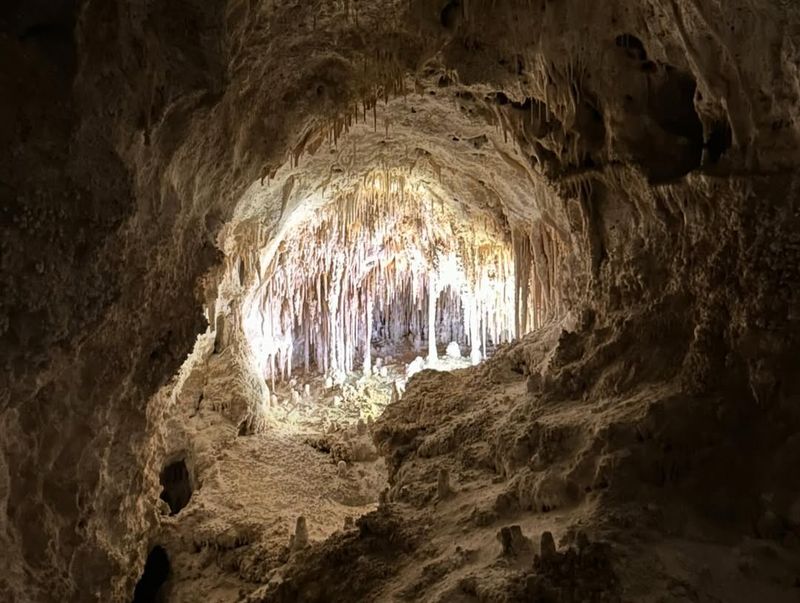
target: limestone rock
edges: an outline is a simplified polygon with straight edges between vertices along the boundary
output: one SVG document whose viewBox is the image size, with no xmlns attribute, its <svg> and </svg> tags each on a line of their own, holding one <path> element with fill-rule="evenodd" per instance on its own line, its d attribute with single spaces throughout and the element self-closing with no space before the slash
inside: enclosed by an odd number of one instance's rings
<svg viewBox="0 0 800 603">
<path fill-rule="evenodd" d="M 548 531 L 542 532 L 540 543 L 540 556 L 544 561 L 554 559 L 556 554 L 556 545 L 552 533 Z"/>
<path fill-rule="evenodd" d="M 294 534 L 291 536 L 289 548 L 293 552 L 300 551 L 308 546 L 308 532 L 305 517 L 301 516 L 297 518 Z"/>
<path fill-rule="evenodd" d="M 502 547 L 502 554 L 506 556 L 511 556 L 515 557 L 522 554 L 530 552 L 532 548 L 530 540 L 524 536 L 519 525 L 502 527 L 497 537 Z"/>
<path fill-rule="evenodd" d="M 457 342 L 454 341 L 449 343 L 446 349 L 446 353 L 447 357 L 454 359 L 458 359 L 462 358 L 460 346 Z"/>
</svg>

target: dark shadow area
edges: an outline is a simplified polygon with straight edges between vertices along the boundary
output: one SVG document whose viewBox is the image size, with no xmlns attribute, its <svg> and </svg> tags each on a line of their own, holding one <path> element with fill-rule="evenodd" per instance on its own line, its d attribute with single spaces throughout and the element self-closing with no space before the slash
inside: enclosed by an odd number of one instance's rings
<svg viewBox="0 0 800 603">
<path fill-rule="evenodd" d="M 170 564 L 168 556 L 164 548 L 157 545 L 152 549 L 147 558 L 142 575 L 135 587 L 133 598 L 133 603 L 151 603 L 162 602 L 166 600 L 165 596 L 163 592 L 163 587 L 167 580 L 170 574 Z"/>
<path fill-rule="evenodd" d="M 71 75 L 75 66 L 75 45 L 73 35 L 78 9 L 76 0 L 52 0 L 48 2 L 37 0 L 22 1 L 18 0 L 11 0 L 0 9 L 0 31 L 9 33 L 28 46 L 41 52 L 48 61 L 65 75 Z"/>
<path fill-rule="evenodd" d="M 160 496 L 170 507 L 171 515 L 175 515 L 188 504 L 192 494 L 192 488 L 189 473 L 183 458 L 164 467 L 161 473 L 160 480 L 163 490 Z"/>
<path fill-rule="evenodd" d="M 633 35 L 628 33 L 617 36 L 614 41 L 618 47 L 626 49 L 629 53 L 631 57 L 641 61 L 646 61 L 648 57 L 646 50 L 640 39 Z"/>
<path fill-rule="evenodd" d="M 460 0 L 452 0 L 443 8 L 440 14 L 440 24 L 446 29 L 452 31 L 458 26 L 460 20 L 462 8 Z"/>
<path fill-rule="evenodd" d="M 732 144 L 732 134 L 730 126 L 727 120 L 720 120 L 713 124 L 706 143 L 708 163 L 713 165 L 719 162 L 722 157 L 730 148 Z"/>
</svg>

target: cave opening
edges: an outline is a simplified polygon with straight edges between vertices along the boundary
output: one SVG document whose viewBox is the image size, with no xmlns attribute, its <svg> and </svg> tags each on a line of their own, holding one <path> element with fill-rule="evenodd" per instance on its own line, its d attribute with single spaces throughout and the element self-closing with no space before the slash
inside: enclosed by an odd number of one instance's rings
<svg viewBox="0 0 800 603">
<path fill-rule="evenodd" d="M 786 0 L 619 2 L 496 0 L 139 1 L 9 0 L 0 9 L 0 238 L 0 601 L 153 600 L 265 601 L 694 600 L 796 602 L 800 560 L 800 296 L 800 76 L 800 4 Z"/>
<path fill-rule="evenodd" d="M 151 550 L 147 557 L 142 574 L 135 586 L 133 598 L 133 603 L 159 603 L 167 600 L 164 588 L 170 576 L 171 566 L 168 554 L 162 546 L 156 545 Z"/>
<path fill-rule="evenodd" d="M 247 601 L 653 600 L 669 596 L 724 601 L 795 601 L 800 564 L 800 379 L 798 371 L 800 128 L 800 14 L 792 2 L 755 0 L 644 2 L 409 0 L 101 2 L 10 0 L 0 10 L 0 140 L 9 160 L 0 161 L 0 537 L 0 601 L 153 599 Z"/>
<path fill-rule="evenodd" d="M 364 404 L 357 419 L 377 419 L 385 405 L 401 396 L 410 377 L 424 369 L 453 370 L 479 364 L 498 348 L 557 318 L 561 312 L 557 289 L 558 267 L 565 259 L 568 247 L 557 231 L 542 223 L 532 235 L 509 224 L 508 215 L 462 200 L 441 181 L 441 167 L 431 162 L 427 169 L 400 167 L 371 167 L 369 163 L 357 175 L 340 172 L 341 183 L 324 194 L 299 193 L 294 201 L 287 194 L 307 172 L 297 168 L 282 184 L 257 184 L 257 195 L 270 188 L 281 191 L 281 210 L 275 236 L 264 237 L 257 222 L 243 220 L 227 234 L 229 259 L 215 299 L 207 311 L 214 328 L 214 354 L 240 354 L 251 378 L 259 383 L 261 404 L 238 427 L 242 436 L 252 431 L 260 420 L 252 415 L 279 416 L 317 414 L 320 405 L 341 403 L 355 391 Z"/>
<path fill-rule="evenodd" d="M 272 387 L 298 375 L 323 374 L 338 384 L 357 371 L 368 378 L 374 370 L 386 372 L 385 358 L 418 362 L 429 368 L 443 368 L 442 355 L 449 345 L 452 359 L 458 358 L 453 350 L 464 350 L 474 365 L 481 361 L 489 349 L 513 339 L 516 333 L 515 270 L 511 236 L 501 225 L 485 216 L 470 216 L 435 198 L 423 183 L 410 181 L 400 172 L 379 170 L 332 202 L 311 213 L 264 254 L 266 266 L 258 283 L 248 293 L 242 303 L 244 334 L 257 364 L 257 370 Z"/>
<path fill-rule="evenodd" d="M 169 507 L 171 515 L 176 515 L 187 505 L 192 495 L 192 486 L 190 474 L 188 468 L 184 459 L 179 459 L 166 465 L 162 470 L 160 476 L 160 483 L 163 488 L 160 497 Z"/>
<path fill-rule="evenodd" d="M 296 519 L 308 533 L 293 536 L 292 543 L 324 540 L 342 529 L 353 529 L 354 519 L 368 515 L 388 496 L 387 463 L 375 442 L 375 427 L 388 407 L 402 399 L 409 384 L 440 374 L 458 375 L 485 362 L 529 332 L 555 324 L 564 312 L 557 284 L 561 265 L 568 260 L 569 245 L 557 228 L 542 221 L 531 231 L 520 226 L 521 218 L 498 209 L 495 190 L 462 174 L 448 182 L 437 156 L 424 154 L 412 165 L 365 157 L 344 140 L 329 148 L 354 154 L 346 169 L 320 152 L 289 163 L 265 180 L 254 183 L 239 202 L 239 212 L 221 232 L 219 244 L 226 256 L 209 289 L 204 310 L 208 326 L 176 378 L 170 410 L 175 447 L 187 441 L 195 464 L 207 480 L 191 513 L 178 513 L 192 495 L 186 465 L 177 460 L 162 471 L 163 499 L 168 502 L 170 522 L 182 533 L 214 509 L 229 527 L 220 533 L 215 520 L 212 546 L 226 550 L 250 541 L 253 523 L 274 526 L 276 517 Z M 546 193 L 522 184 L 521 209 Z M 271 526 L 268 539 L 277 550 L 286 543 L 284 533 Z M 495 154 L 502 186 L 511 168 Z M 182 560 L 174 580 L 185 585 L 189 579 Z M 460 144 L 462 137 L 447 137 L 448 144 Z M 483 153 L 496 143 L 484 138 Z M 485 160 L 477 153 L 469 158 L 477 163 Z M 318 174 L 333 174 L 332 182 Z"/>
<path fill-rule="evenodd" d="M 190 559 L 219 551 L 214 564 L 227 565 L 227 557 L 239 558 L 252 543 L 269 543 L 269 550 L 289 552 L 353 529 L 385 502 L 407 494 L 392 491 L 391 463 L 376 440 L 383 415 L 412 389 L 433 381 L 428 403 L 432 409 L 448 407 L 448 396 L 510 349 L 529 333 L 557 329 L 567 312 L 562 279 L 571 262 L 580 261 L 564 224 L 569 219 L 556 190 L 539 172 L 527 173 L 511 155 L 524 144 L 509 137 L 516 119 L 524 119 L 523 131 L 537 131 L 530 120 L 543 110 L 539 101 L 506 89 L 493 96 L 462 91 L 457 77 L 433 61 L 423 67 L 428 88 L 412 100 L 373 89 L 353 112 L 313 121 L 298 135 L 295 148 L 278 166 L 268 165 L 241 193 L 214 241 L 223 259 L 202 281 L 203 309 L 207 327 L 165 394 L 164 412 L 169 426 L 163 459 L 192 458 L 193 475 L 168 488 L 162 472 L 162 521 L 173 537 L 196 543 L 190 557 L 175 557 L 171 583 L 176 591 L 192 590 Z M 457 472 L 442 480 L 434 495 L 448 501 L 463 476 Z M 465 7 L 455 2 L 449 18 L 453 28 L 462 27 Z M 309 90 L 334 94 L 335 83 L 314 81 Z M 521 366 L 514 366 L 503 378 L 526 379 Z M 443 391 L 438 379 L 451 375 L 453 387 Z M 405 76 L 396 85 L 411 89 L 413 78 Z M 187 511 L 178 512 L 192 495 L 193 501 Z M 457 104 L 442 101 L 451 92 Z M 184 489 L 202 483 L 194 494 Z M 552 115 L 542 127 L 553 127 Z"/>
</svg>

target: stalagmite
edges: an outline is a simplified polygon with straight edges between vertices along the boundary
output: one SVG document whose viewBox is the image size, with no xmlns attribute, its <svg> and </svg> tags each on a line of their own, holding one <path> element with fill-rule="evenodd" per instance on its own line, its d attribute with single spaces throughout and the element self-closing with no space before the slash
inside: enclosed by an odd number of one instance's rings
<svg viewBox="0 0 800 603">
<path fill-rule="evenodd" d="M 553 535 L 548 530 L 542 533 L 540 541 L 540 557 L 544 560 L 549 560 L 555 557 L 556 553 L 556 547 Z"/>
<path fill-rule="evenodd" d="M 457 342 L 451 341 L 448 345 L 446 349 L 446 355 L 450 358 L 457 359 L 461 359 L 461 353 L 460 348 Z"/>
<path fill-rule="evenodd" d="M 437 300 L 436 291 L 436 274 L 431 270 L 428 280 L 428 364 L 434 364 L 438 358 L 436 343 L 436 304 Z"/>
<path fill-rule="evenodd" d="M 295 552 L 303 549 L 308 546 L 308 533 L 305 516 L 299 516 L 296 521 L 295 533 L 290 538 L 290 543 L 289 545 L 290 551 Z"/>
<path fill-rule="evenodd" d="M 452 496 L 454 494 L 450 484 L 450 479 L 449 472 L 446 468 L 441 468 L 438 473 L 437 480 L 437 494 L 439 499 L 443 500 Z"/>
<path fill-rule="evenodd" d="M 501 554 L 505 556 L 517 556 L 521 554 L 526 553 L 532 548 L 531 540 L 525 537 L 519 525 L 504 526 L 497 535 L 497 537 L 502 546 Z"/>
</svg>

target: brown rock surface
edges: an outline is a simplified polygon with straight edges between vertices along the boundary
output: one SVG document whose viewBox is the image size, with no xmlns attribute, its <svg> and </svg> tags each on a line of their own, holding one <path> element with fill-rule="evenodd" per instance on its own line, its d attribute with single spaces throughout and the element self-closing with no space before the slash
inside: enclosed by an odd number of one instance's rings
<svg viewBox="0 0 800 603">
<path fill-rule="evenodd" d="M 390 502 L 355 522 L 359 528 L 310 545 L 288 562 L 273 548 L 253 556 L 245 595 L 272 601 L 393 600 L 498 601 L 540 596 L 560 600 L 656 600 L 654 593 L 678 600 L 797 600 L 797 470 L 800 465 L 800 212 L 797 175 L 800 126 L 800 12 L 784 0 L 509 0 L 251 1 L 11 0 L 0 8 L 0 569 L 0 599 L 12 601 L 129 601 L 150 549 L 176 520 L 160 515 L 161 469 L 183 453 L 192 479 L 223 470 L 215 447 L 264 428 L 265 384 L 253 377 L 241 344 L 240 302 L 261 278 L 260 256 L 306 212 L 321 208 L 326 192 L 350 190 L 375 170 L 395 166 L 476 225 L 490 219 L 504 228 L 536 267 L 531 296 L 543 310 L 544 327 L 498 351 L 490 361 L 460 373 L 420 372 L 374 426 L 375 443 L 388 459 Z M 560 546 L 553 567 L 497 559 L 497 530 L 515 524 L 533 538 L 549 530 L 559 543 L 580 527 L 591 534 L 590 554 Z M 435 503 L 437 477 L 446 468 L 459 494 Z M 224 537 L 223 549 L 257 542 L 247 527 Z M 208 401 L 197 401 L 208 388 L 194 370 L 200 363 L 213 377 Z M 583 571 L 589 582 L 568 593 L 564 585 Z M 324 508 L 339 527 L 347 513 L 336 505 Z M 189 422 L 193 403 L 209 413 Z M 236 370 L 218 364 L 225 353 Z"/>
</svg>

